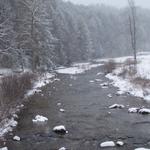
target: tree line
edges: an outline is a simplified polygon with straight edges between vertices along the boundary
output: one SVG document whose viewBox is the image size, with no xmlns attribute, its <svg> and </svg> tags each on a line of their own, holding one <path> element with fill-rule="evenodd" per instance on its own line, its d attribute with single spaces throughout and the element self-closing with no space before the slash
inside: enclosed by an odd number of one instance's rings
<svg viewBox="0 0 150 150">
<path fill-rule="evenodd" d="M 0 67 L 7 68 L 18 68 L 22 69 L 29 68 L 33 70 L 50 70 L 60 65 L 69 65 L 73 62 L 80 61 L 88 61 L 97 58 L 108 57 L 112 57 L 132 54 L 133 45 L 134 43 L 131 43 L 131 37 L 134 42 L 136 37 L 136 49 L 141 50 L 149 50 L 150 46 L 149 40 L 150 38 L 150 32 L 149 28 L 150 24 L 150 10 L 140 8 L 136 8 L 136 13 L 137 17 L 136 22 L 136 35 L 130 37 L 134 27 L 131 23 L 132 20 L 129 21 L 130 12 L 132 11 L 131 7 L 120 9 L 108 6 L 102 5 L 85 6 L 81 5 L 75 5 L 69 2 L 64 2 L 60 0 L 1 0 L 0 5 Z"/>
</svg>

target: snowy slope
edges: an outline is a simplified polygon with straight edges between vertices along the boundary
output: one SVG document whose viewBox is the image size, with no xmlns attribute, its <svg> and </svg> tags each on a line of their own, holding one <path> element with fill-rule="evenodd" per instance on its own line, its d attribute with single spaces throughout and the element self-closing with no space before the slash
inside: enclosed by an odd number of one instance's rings
<svg viewBox="0 0 150 150">
<path fill-rule="evenodd" d="M 135 84 L 131 82 L 131 78 L 135 79 L 133 78 L 139 77 L 145 79 L 150 79 L 150 54 L 146 55 L 144 53 L 139 55 L 138 56 L 137 62 L 138 60 L 137 67 L 137 71 L 135 75 L 131 77 L 125 76 L 127 77 L 123 78 L 120 76 L 119 75 L 123 70 L 124 69 L 123 64 L 127 59 L 132 58 L 129 56 L 130 57 L 125 57 L 117 58 L 113 59 L 114 61 L 118 63 L 122 63 L 122 67 L 121 65 L 114 70 L 113 73 L 107 74 L 106 77 L 113 81 L 113 84 L 114 86 L 119 88 L 119 92 L 120 91 L 123 93 L 129 93 L 134 96 L 143 98 L 144 99 L 150 101 L 150 89 L 147 87 L 143 88 L 142 86 Z"/>
</svg>

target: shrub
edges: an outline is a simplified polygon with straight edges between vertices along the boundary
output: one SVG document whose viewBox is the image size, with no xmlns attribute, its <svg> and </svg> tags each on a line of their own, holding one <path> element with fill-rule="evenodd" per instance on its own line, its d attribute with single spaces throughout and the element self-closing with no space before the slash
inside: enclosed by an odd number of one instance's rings
<svg viewBox="0 0 150 150">
<path fill-rule="evenodd" d="M 135 65 L 135 61 L 133 59 L 129 58 L 124 62 L 125 67 L 126 66 L 131 66 Z"/>
<path fill-rule="evenodd" d="M 150 87 L 150 79 L 148 79 L 140 77 L 136 77 L 136 78 L 131 79 L 131 82 L 137 85 L 139 85 L 143 88 Z"/>
<path fill-rule="evenodd" d="M 112 73 L 112 71 L 116 68 L 116 64 L 115 61 L 111 60 L 107 61 L 109 62 L 105 62 L 103 68 L 104 66 L 104 70 L 105 74 Z"/>
<path fill-rule="evenodd" d="M 2 103 L 10 103 L 15 100 L 17 100 L 21 98 L 23 98 L 24 95 L 27 90 L 31 88 L 32 84 L 32 81 L 34 77 L 34 75 L 29 73 L 23 73 L 25 74 L 13 75 L 7 76 L 2 78 L 1 80 L 1 84 L 0 84 L 2 97 L 4 102 Z"/>
</svg>

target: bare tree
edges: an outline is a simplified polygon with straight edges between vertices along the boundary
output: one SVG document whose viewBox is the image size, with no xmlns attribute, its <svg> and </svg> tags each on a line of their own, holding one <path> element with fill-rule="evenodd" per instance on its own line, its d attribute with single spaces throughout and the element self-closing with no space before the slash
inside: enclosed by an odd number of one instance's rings
<svg viewBox="0 0 150 150">
<path fill-rule="evenodd" d="M 136 24 L 136 8 L 134 0 L 128 0 L 129 8 L 130 12 L 129 10 L 129 24 L 130 30 L 131 44 L 133 51 L 134 59 L 136 65 L 137 62 L 137 39 L 136 35 L 137 31 Z"/>
<path fill-rule="evenodd" d="M 28 9 L 28 17 L 27 15 L 25 19 L 24 17 L 24 25 L 22 26 L 25 26 L 24 33 L 22 30 L 21 34 L 22 38 L 24 36 L 28 36 L 30 37 L 26 40 L 23 40 L 22 43 L 19 41 L 19 45 L 18 49 L 20 49 L 20 51 L 19 55 L 22 56 L 22 46 L 28 43 L 32 43 L 32 70 L 35 71 L 39 63 L 39 57 L 38 59 L 39 54 L 38 41 L 36 37 L 37 32 L 36 27 L 38 22 L 39 23 L 40 21 L 38 12 L 40 8 L 41 9 L 42 0 L 22 0 L 21 3 L 26 9 L 27 11 Z M 27 29 L 28 25 L 28 23 L 30 28 Z M 23 62 L 22 61 L 21 66 L 23 66 Z"/>
</svg>

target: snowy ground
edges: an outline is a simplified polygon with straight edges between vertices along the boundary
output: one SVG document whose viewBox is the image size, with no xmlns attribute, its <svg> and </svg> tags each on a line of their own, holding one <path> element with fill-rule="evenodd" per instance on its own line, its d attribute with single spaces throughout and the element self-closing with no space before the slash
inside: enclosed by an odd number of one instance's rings
<svg viewBox="0 0 150 150">
<path fill-rule="evenodd" d="M 84 73 L 86 71 L 90 70 L 90 69 L 98 67 L 104 65 L 101 63 L 97 64 L 85 63 L 76 63 L 71 66 L 72 67 L 66 68 L 61 68 L 56 70 L 57 73 L 66 74 L 72 74 L 72 75 Z"/>
<path fill-rule="evenodd" d="M 124 69 L 129 69 L 129 66 L 124 66 L 124 62 L 131 57 L 125 57 L 117 58 L 113 59 L 115 62 L 120 63 L 123 65 L 119 65 L 112 73 L 106 75 L 106 77 L 113 81 L 113 84 L 114 86 L 119 88 L 120 93 L 128 93 L 134 96 L 142 98 L 145 100 L 150 101 L 150 91 L 149 87 L 144 87 L 138 84 L 134 84 L 134 83 L 130 81 L 133 79 L 139 77 L 143 79 L 149 80 L 150 78 L 150 54 L 145 55 L 145 53 L 140 53 L 138 56 L 137 72 L 134 75 L 130 76 L 125 76 L 124 78 L 121 76 L 118 75 L 123 72 Z"/>
</svg>

